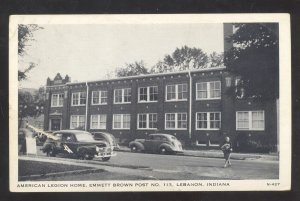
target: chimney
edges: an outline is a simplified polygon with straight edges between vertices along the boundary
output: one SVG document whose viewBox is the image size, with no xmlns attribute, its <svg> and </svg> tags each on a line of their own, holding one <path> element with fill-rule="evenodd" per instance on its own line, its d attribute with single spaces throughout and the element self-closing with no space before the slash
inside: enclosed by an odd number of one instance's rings
<svg viewBox="0 0 300 201">
<path fill-rule="evenodd" d="M 233 24 L 231 23 L 223 23 L 223 27 L 224 39 L 224 53 L 231 49 L 233 46 L 233 42 L 230 40 L 229 39 L 230 35 L 231 37 L 233 33 Z"/>
<path fill-rule="evenodd" d="M 49 77 L 48 77 L 46 82 L 46 86 L 50 86 L 51 85 L 51 81 Z"/>
</svg>

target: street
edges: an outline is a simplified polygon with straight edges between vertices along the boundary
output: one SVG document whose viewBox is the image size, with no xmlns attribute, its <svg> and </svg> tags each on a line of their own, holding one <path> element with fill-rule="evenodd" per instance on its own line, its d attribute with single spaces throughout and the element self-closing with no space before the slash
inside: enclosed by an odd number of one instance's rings
<svg viewBox="0 0 300 201">
<path fill-rule="evenodd" d="M 61 165 L 68 165 L 104 170 L 99 172 L 85 172 L 78 174 L 59 174 L 59 176 L 34 178 L 34 180 L 83 180 L 140 180 L 138 179 L 147 180 L 153 179 L 158 180 L 181 180 L 222 179 L 240 180 L 247 179 L 278 179 L 279 171 L 279 165 L 278 161 L 250 160 L 232 160 L 232 167 L 226 168 L 223 167 L 224 159 L 174 155 L 164 155 L 140 153 L 122 152 L 117 152 L 117 156 L 113 157 L 108 161 L 104 163 L 101 159 L 83 160 L 73 159 L 59 156 L 57 157 L 47 157 L 43 154 L 39 152 L 38 156 L 19 156 L 19 161 L 36 161 L 50 163 L 55 163 Z"/>
</svg>

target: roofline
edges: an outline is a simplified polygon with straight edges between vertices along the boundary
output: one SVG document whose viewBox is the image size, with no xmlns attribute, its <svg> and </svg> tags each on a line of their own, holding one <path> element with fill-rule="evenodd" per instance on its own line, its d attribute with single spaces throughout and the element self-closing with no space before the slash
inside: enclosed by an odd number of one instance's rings
<svg viewBox="0 0 300 201">
<path fill-rule="evenodd" d="M 105 79 L 93 80 L 78 82 L 69 82 L 63 85 L 59 85 L 45 86 L 50 88 L 52 87 L 56 87 L 72 85 L 83 84 L 97 82 L 104 82 L 128 79 L 140 78 L 144 78 L 156 76 L 172 75 L 177 74 L 186 74 L 190 72 L 192 73 L 199 72 L 213 71 L 222 70 L 226 69 L 225 65 L 220 67 L 216 67 L 200 69 L 188 70 L 174 72 L 156 73 L 139 75 L 123 77 L 112 78 L 110 79 Z"/>
</svg>

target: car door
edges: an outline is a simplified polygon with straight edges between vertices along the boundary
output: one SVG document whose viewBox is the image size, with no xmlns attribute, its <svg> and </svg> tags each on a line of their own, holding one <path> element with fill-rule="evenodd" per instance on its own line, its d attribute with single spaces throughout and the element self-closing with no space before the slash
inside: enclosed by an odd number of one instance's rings
<svg viewBox="0 0 300 201">
<path fill-rule="evenodd" d="M 157 135 L 155 135 L 153 141 L 153 152 L 158 152 L 161 144 L 162 144 L 162 140 L 161 136 Z"/>
<path fill-rule="evenodd" d="M 146 151 L 153 152 L 154 148 L 153 150 L 153 142 L 154 136 L 153 135 L 149 135 L 145 140 L 144 144 L 145 150 Z"/>
<path fill-rule="evenodd" d="M 62 136 L 62 146 L 64 153 L 66 153 L 71 154 L 76 152 L 78 144 L 74 134 L 72 133 L 64 133 Z"/>
</svg>

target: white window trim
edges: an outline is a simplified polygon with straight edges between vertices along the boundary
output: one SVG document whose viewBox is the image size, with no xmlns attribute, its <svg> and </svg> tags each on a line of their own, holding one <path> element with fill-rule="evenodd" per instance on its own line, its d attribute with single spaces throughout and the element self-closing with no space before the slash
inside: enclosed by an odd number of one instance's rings
<svg viewBox="0 0 300 201">
<path fill-rule="evenodd" d="M 70 127 L 69 125 L 70 129 L 75 129 L 75 128 L 79 127 L 79 121 L 80 123 L 79 119 L 80 121 L 80 116 L 86 117 L 84 116 L 86 115 L 70 115 Z M 76 116 L 77 117 L 76 120 L 77 118 L 76 122 L 77 126 L 74 128 L 72 126 L 72 116 Z M 86 124 L 86 123 L 84 120 L 84 128 Z M 85 118 L 84 119 L 85 121 Z"/>
<path fill-rule="evenodd" d="M 124 93 L 125 89 L 130 89 L 131 91 L 131 88 L 120 88 L 118 89 L 114 89 L 114 94 L 113 101 L 114 99 L 114 104 L 131 104 L 131 100 L 130 102 L 124 102 Z M 115 94 L 116 96 L 115 91 L 118 90 L 122 90 L 122 102 L 115 102 Z"/>
<path fill-rule="evenodd" d="M 217 100 L 221 99 L 222 94 L 221 96 L 222 89 L 221 82 L 222 81 L 212 81 L 208 82 L 197 82 L 196 85 L 196 100 L 201 100 L 199 101 L 204 100 Z M 220 87 L 221 85 L 220 92 L 220 97 L 212 98 L 211 99 L 210 88 L 210 83 L 212 83 L 213 82 L 220 82 Z M 198 98 L 198 84 L 200 84 L 201 83 L 206 83 L 207 89 L 207 98 Z"/>
<path fill-rule="evenodd" d="M 196 112 L 195 117 L 195 122 L 196 120 L 195 125 L 195 130 L 219 130 L 222 128 L 214 128 L 210 128 L 210 120 L 209 116 L 210 118 L 210 113 L 219 113 L 220 115 L 220 127 L 222 126 L 221 123 L 222 125 L 222 121 L 221 112 L 217 111 L 215 112 Z M 207 128 L 198 128 L 197 125 L 197 114 L 199 114 L 200 113 L 206 113 L 207 115 Z"/>
<path fill-rule="evenodd" d="M 73 92 L 71 98 L 71 106 L 84 106 L 87 104 L 80 104 L 80 96 L 82 93 L 86 93 L 87 92 Z M 73 102 L 73 94 L 79 94 L 78 98 L 78 102 L 79 104 L 78 105 L 74 105 Z M 87 94 L 86 95 L 86 102 L 87 100 Z"/>
<path fill-rule="evenodd" d="M 62 105 L 59 105 L 59 95 L 65 95 L 62 93 L 54 93 L 56 94 L 52 94 L 51 97 L 51 107 L 63 107 L 64 102 Z M 58 105 L 53 105 L 53 97 L 54 95 L 58 95 L 58 102 L 57 100 Z M 65 99 L 63 98 L 62 98 L 63 100 Z"/>
<path fill-rule="evenodd" d="M 188 86 L 186 83 L 182 83 L 180 84 L 170 84 L 165 86 L 165 102 L 176 102 L 185 101 L 189 100 L 187 98 L 185 99 L 178 99 L 178 85 L 184 85 L 184 84 Z M 172 86 L 175 85 L 175 99 L 168 100 L 167 97 L 168 93 L 167 88 L 168 86 Z M 188 91 L 187 89 L 187 93 L 189 93 Z"/>
<path fill-rule="evenodd" d="M 154 101 L 150 101 L 150 87 L 156 87 L 157 89 L 157 93 L 158 91 L 158 86 L 149 86 L 145 87 L 138 87 L 138 103 L 154 103 L 158 102 L 158 100 Z M 147 88 L 147 101 L 141 101 L 140 98 L 140 88 Z"/>
<path fill-rule="evenodd" d="M 107 115 L 105 114 L 94 114 L 96 115 L 91 115 L 90 118 L 90 129 L 106 129 L 107 121 Z M 105 123 L 105 127 L 103 128 L 98 127 L 100 126 L 100 117 L 101 115 L 105 116 L 106 120 Z M 97 116 L 97 128 L 92 128 L 92 118 L 93 116 Z"/>
<path fill-rule="evenodd" d="M 99 90 L 97 91 L 92 91 L 91 105 L 105 105 L 109 104 L 107 102 L 105 103 L 101 103 L 101 99 L 102 95 L 101 97 L 101 92 L 105 91 L 107 94 L 108 95 L 108 91 L 106 90 Z M 92 92 L 99 92 L 99 98 L 98 96 L 99 100 L 99 103 L 95 103 L 97 104 L 93 103 L 94 93 Z M 108 100 L 108 96 L 107 97 Z"/>
<path fill-rule="evenodd" d="M 137 116 L 137 130 L 157 130 L 157 128 L 149 128 L 150 121 L 149 120 L 149 115 L 153 114 L 157 115 L 156 118 L 157 116 L 157 121 L 158 119 L 158 114 L 156 113 L 138 113 Z M 146 128 L 139 128 L 139 115 L 146 115 Z"/>
<path fill-rule="evenodd" d="M 188 118 L 187 113 L 183 112 L 180 112 L 176 113 L 165 113 L 165 130 L 187 130 L 188 128 Z M 178 114 L 185 114 L 187 118 L 186 122 L 187 124 L 187 128 L 178 128 Z M 175 128 L 168 128 L 166 127 L 167 123 L 167 117 L 166 119 L 167 114 L 175 114 Z"/>
<path fill-rule="evenodd" d="M 113 121 L 112 126 L 114 130 L 130 130 L 131 124 L 131 115 L 129 114 L 113 114 Z M 121 128 L 115 128 L 114 125 L 114 121 L 115 115 L 121 115 Z M 124 125 L 124 117 L 123 119 L 124 115 L 129 115 L 130 117 L 130 123 L 129 128 L 125 128 L 123 127 Z"/>
<path fill-rule="evenodd" d="M 236 111 L 236 130 L 241 131 L 264 131 L 265 129 L 265 114 L 264 110 L 255 110 L 251 111 Z M 264 120 L 263 128 L 255 128 L 255 130 L 252 126 L 252 113 L 254 112 L 262 112 L 263 116 L 263 122 Z M 247 112 L 249 116 L 248 115 L 249 123 L 248 121 L 249 125 L 249 128 L 238 128 L 238 120 L 237 116 L 239 112 Z"/>
</svg>

